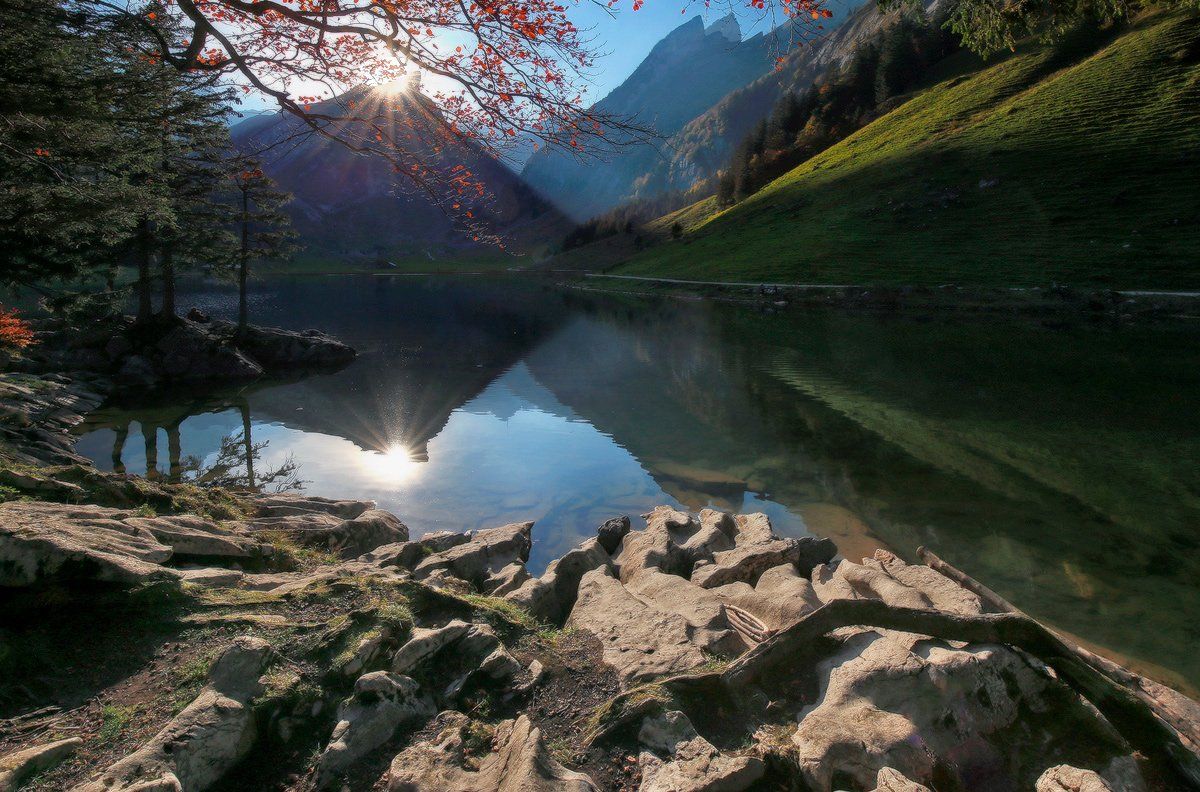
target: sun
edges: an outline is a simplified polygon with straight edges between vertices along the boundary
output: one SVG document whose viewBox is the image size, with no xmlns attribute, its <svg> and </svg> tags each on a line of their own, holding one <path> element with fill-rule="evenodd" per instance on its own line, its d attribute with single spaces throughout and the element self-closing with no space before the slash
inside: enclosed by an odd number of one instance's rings
<svg viewBox="0 0 1200 792">
<path fill-rule="evenodd" d="M 420 463 L 408 448 L 398 445 L 390 447 L 383 451 L 366 451 L 361 456 L 362 463 L 367 472 L 380 479 L 397 483 L 407 480 L 418 470 Z"/>
</svg>

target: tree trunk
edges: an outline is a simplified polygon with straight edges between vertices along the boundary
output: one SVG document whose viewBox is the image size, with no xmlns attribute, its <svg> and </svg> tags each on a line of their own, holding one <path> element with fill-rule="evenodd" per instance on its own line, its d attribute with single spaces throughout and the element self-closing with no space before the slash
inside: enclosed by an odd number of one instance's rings
<svg viewBox="0 0 1200 792">
<path fill-rule="evenodd" d="M 149 221 L 143 220 L 139 222 L 137 254 L 138 278 L 137 288 L 138 292 L 138 299 L 137 322 L 148 322 L 152 317 L 153 311 L 151 287 L 151 253 L 150 242 Z"/>
<path fill-rule="evenodd" d="M 238 330 L 239 337 L 245 333 L 248 323 L 247 286 L 249 258 L 250 257 L 249 238 L 248 191 L 242 190 L 241 243 L 238 277 L 239 295 Z"/>
<path fill-rule="evenodd" d="M 252 426 L 248 402 L 243 401 L 240 406 L 240 412 L 242 421 L 244 446 L 246 455 L 246 467 L 248 488 L 252 491 L 255 490 L 254 457 L 252 437 Z"/>
<path fill-rule="evenodd" d="M 168 245 L 162 252 L 160 259 L 160 270 L 162 281 L 162 299 L 161 316 L 171 318 L 176 316 L 176 290 L 175 273 L 172 248 Z"/>
</svg>

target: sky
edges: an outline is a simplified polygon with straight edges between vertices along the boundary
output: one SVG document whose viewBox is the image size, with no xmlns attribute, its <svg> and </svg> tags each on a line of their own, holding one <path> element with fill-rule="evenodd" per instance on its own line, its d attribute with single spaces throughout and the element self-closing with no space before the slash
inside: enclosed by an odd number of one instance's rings
<svg viewBox="0 0 1200 792">
<path fill-rule="evenodd" d="M 601 99 L 628 77 L 658 42 L 673 30 L 697 15 L 702 16 L 706 25 L 718 20 L 731 11 L 731 4 L 717 0 L 707 10 L 702 3 L 686 3 L 679 0 L 647 0 L 641 9 L 634 13 L 631 0 L 622 0 L 615 16 L 611 16 L 589 0 L 579 0 L 572 13 L 572 19 L 581 30 L 589 31 L 594 39 L 594 51 L 601 53 L 589 92 L 591 103 Z M 732 0 L 745 38 L 768 30 L 769 26 L 759 12 L 749 9 L 746 4 Z"/>
<path fill-rule="evenodd" d="M 753 11 L 743 0 L 712 0 L 711 7 L 706 9 L 703 2 L 689 2 L 685 0 L 649 0 L 636 12 L 632 10 L 632 0 L 618 0 L 618 6 L 609 14 L 597 0 L 576 0 L 570 13 L 571 19 L 592 42 L 592 50 L 598 54 L 596 65 L 592 73 L 588 75 L 586 105 L 598 101 L 618 86 L 631 74 L 656 44 L 674 29 L 696 16 L 702 16 L 707 26 L 735 9 L 745 38 L 767 30 L 771 27 L 760 11 Z M 243 113 L 276 109 L 274 103 L 255 95 L 246 95 L 238 110 Z"/>
</svg>

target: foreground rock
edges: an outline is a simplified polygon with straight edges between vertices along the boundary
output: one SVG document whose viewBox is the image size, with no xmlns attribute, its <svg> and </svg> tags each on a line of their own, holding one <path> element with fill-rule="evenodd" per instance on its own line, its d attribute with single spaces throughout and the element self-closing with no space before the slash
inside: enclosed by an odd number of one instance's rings
<svg viewBox="0 0 1200 792">
<path fill-rule="evenodd" d="M 365 675 L 356 682 L 353 695 L 339 706 L 336 725 L 327 746 L 318 760 L 316 775 L 316 785 L 319 790 L 331 787 L 357 761 L 389 740 L 402 725 L 433 716 L 434 709 L 431 703 L 419 694 L 419 686 L 410 678 L 382 671 Z"/>
<path fill-rule="evenodd" d="M 261 639 L 243 638 L 224 651 L 210 670 L 209 683 L 193 701 L 146 744 L 129 756 L 113 765 L 96 780 L 77 787 L 76 792 L 116 792 L 181 790 L 185 792 L 201 792 L 214 784 L 234 765 L 250 752 L 257 737 L 256 726 L 249 703 L 264 690 L 259 678 L 270 659 L 270 647 Z"/>
<path fill-rule="evenodd" d="M 999 644 L 967 643 L 849 623 L 828 627 L 820 619 L 862 604 L 969 617 L 986 612 L 983 600 L 940 573 L 884 552 L 857 561 L 838 558 L 827 540 L 778 537 L 765 515 L 689 514 L 664 507 L 647 514 L 645 530 L 631 531 L 627 520 L 612 520 L 534 579 L 525 567 L 534 536 L 531 522 L 463 534 L 431 534 L 411 541 L 401 521 L 366 502 L 287 496 L 258 497 L 243 519 L 217 522 L 188 515 L 153 517 L 119 509 L 39 503 L 0 503 L 0 582 L 10 587 L 82 581 L 132 585 L 158 579 L 187 584 L 180 599 L 198 605 L 179 620 L 209 639 L 268 630 L 279 656 L 260 639 L 244 636 L 220 655 L 199 695 L 182 712 L 137 734 L 157 734 L 75 788 L 84 792 L 199 791 L 214 788 L 376 788 L 465 792 L 609 789 L 672 792 L 789 788 L 925 792 L 936 789 L 1138 792 L 1145 788 L 1142 759 L 1103 716 L 1032 655 Z M 760 644 L 797 636 L 796 623 L 823 625 L 813 638 L 792 645 L 769 675 L 737 676 L 737 668 L 761 655 Z M 76 746 L 66 744 L 0 760 L 0 770 L 27 773 Z M 328 551 L 317 565 L 269 569 L 291 542 Z M 140 679 L 162 685 L 162 666 Z"/>
<path fill-rule="evenodd" d="M 90 581 L 130 586 L 156 581 L 186 582 L 208 586 L 233 586 L 250 579 L 242 573 L 288 561 L 277 557 L 274 541 L 280 536 L 300 545 L 315 547 L 345 557 L 354 557 L 408 538 L 408 529 L 393 514 L 375 509 L 371 502 L 336 502 L 292 496 L 269 496 L 262 507 L 262 516 L 220 523 L 191 515 L 147 517 L 131 510 L 30 501 L 17 501 L 0 504 L 0 587 L 32 586 L 51 581 Z M 287 582 L 282 578 L 265 587 Z"/>
<path fill-rule="evenodd" d="M 481 757 L 469 755 L 464 735 L 471 724 L 470 719 L 458 712 L 447 712 L 439 716 L 439 729 L 435 739 L 412 746 L 398 755 L 392 763 L 387 784 L 387 792 L 593 792 L 597 788 L 587 776 L 568 770 L 550 756 L 542 742 L 540 732 L 526 716 L 502 722 L 496 729 L 491 741 L 495 748 Z"/>
<path fill-rule="evenodd" d="M 0 758 L 0 792 L 14 792 L 32 777 L 59 764 L 71 755 L 84 743 L 81 738 L 69 738 L 29 748 Z"/>
</svg>

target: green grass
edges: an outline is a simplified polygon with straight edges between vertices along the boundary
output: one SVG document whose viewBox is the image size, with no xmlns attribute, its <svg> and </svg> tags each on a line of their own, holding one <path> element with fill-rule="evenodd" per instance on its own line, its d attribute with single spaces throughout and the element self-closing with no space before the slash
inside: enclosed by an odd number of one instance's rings
<svg viewBox="0 0 1200 792">
<path fill-rule="evenodd" d="M 119 738 L 133 718 L 135 713 L 134 708 L 112 705 L 104 705 L 101 712 L 102 723 L 96 737 L 103 742 L 111 742 Z"/>
<path fill-rule="evenodd" d="M 686 231 L 681 241 L 663 241 L 611 270 L 617 274 L 713 280 L 747 280 L 797 283 L 1027 285 L 1055 282 L 1119 288 L 1196 288 L 1200 281 L 1200 16 L 1178 13 L 1145 16 L 1125 31 L 1073 38 L 1054 47 L 1031 47 L 936 84 L 733 207 L 720 213 L 709 200 L 657 221 L 663 229 L 678 220 Z"/>
</svg>

